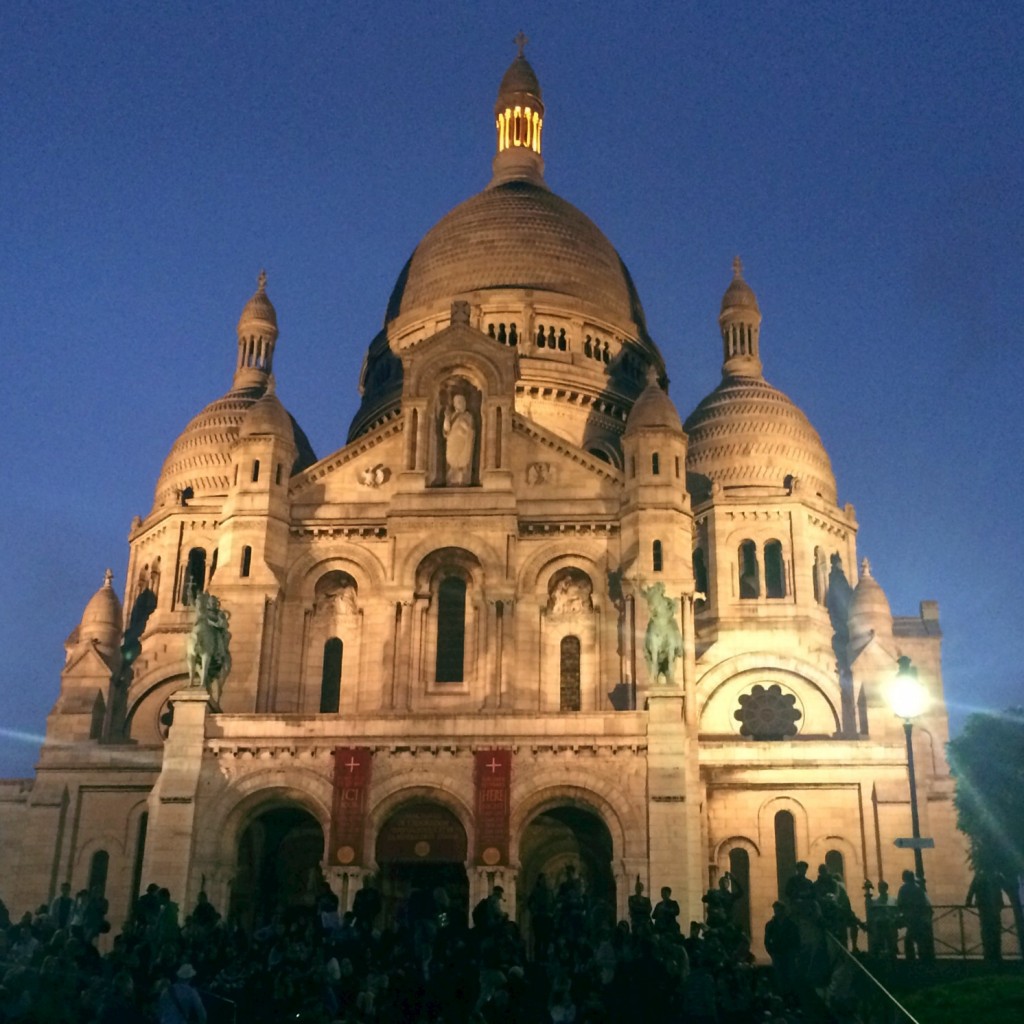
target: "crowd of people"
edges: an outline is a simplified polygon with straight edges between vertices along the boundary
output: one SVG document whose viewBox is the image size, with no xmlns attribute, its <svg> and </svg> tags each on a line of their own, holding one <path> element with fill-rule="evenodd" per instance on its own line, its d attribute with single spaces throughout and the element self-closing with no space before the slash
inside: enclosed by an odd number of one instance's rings
<svg viewBox="0 0 1024 1024">
<path fill-rule="evenodd" d="M 553 885 L 541 875 L 528 894 L 525 935 L 507 910 L 500 885 L 470 910 L 453 906 L 445 888 L 417 888 L 385 917 L 381 892 L 368 880 L 346 913 L 326 885 L 314 907 L 278 908 L 262 926 L 247 931 L 226 921 L 203 893 L 185 918 L 167 890 L 151 884 L 137 901 L 122 933 L 98 943 L 110 931 L 105 900 L 85 892 L 73 897 L 65 885 L 52 903 L 13 922 L 0 910 L 0 1024 L 13 1020 L 29 1024 L 167 1024 L 302 1021 L 353 1024 L 609 1024 L 639 1020 L 652 1023 L 741 1024 L 753 1020 L 783 1023 L 802 1019 L 798 1000 L 772 985 L 769 974 L 755 967 L 748 937 L 734 923 L 730 908 L 741 892 L 730 877 L 706 896 L 706 920 L 681 927 L 679 905 L 667 886 L 653 905 L 639 878 L 629 902 L 629 919 L 616 922 L 613 907 L 593 895 L 570 864 Z"/>
</svg>

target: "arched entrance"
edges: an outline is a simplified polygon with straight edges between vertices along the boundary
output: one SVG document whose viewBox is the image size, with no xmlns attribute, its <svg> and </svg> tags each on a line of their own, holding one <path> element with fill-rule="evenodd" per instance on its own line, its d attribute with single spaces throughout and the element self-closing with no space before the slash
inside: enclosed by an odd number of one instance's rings
<svg viewBox="0 0 1024 1024">
<path fill-rule="evenodd" d="M 588 929 L 593 931 L 606 924 L 614 927 L 616 916 L 616 889 L 612 866 L 613 843 L 608 827 L 595 811 L 575 805 L 564 805 L 551 808 L 535 816 L 524 830 L 520 846 L 521 869 L 517 889 L 517 919 L 529 929 L 528 902 L 540 875 L 544 875 L 557 906 L 559 890 L 573 874 L 581 879 Z"/>
<path fill-rule="evenodd" d="M 275 911 L 312 907 L 323 883 L 321 867 L 324 847 L 322 826 L 308 811 L 293 805 L 273 808 L 260 814 L 251 821 L 242 833 L 239 843 L 236 875 L 232 885 L 230 908 L 230 919 L 245 928 L 252 928 L 268 921 Z"/>
<path fill-rule="evenodd" d="M 454 923 L 466 924 L 468 912 L 469 892 L 466 864 L 468 844 L 464 827 L 453 812 L 439 804 L 426 800 L 414 800 L 403 804 L 387 819 L 378 833 L 375 858 L 380 870 L 380 888 L 383 899 L 384 924 L 392 924 L 419 912 L 419 908 L 429 907 L 434 890 L 440 887 L 447 893 L 450 917 Z"/>
</svg>

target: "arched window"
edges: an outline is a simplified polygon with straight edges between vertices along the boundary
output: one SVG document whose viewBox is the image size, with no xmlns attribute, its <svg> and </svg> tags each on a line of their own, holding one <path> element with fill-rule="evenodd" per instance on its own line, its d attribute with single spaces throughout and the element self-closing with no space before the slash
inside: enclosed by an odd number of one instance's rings
<svg viewBox="0 0 1024 1024">
<path fill-rule="evenodd" d="M 652 544 L 652 570 L 655 572 L 661 572 L 663 568 L 663 552 L 661 540 L 654 540 Z"/>
<path fill-rule="evenodd" d="M 212 555 L 210 564 L 209 577 L 211 581 L 217 569 L 219 549 L 215 549 Z"/>
<path fill-rule="evenodd" d="M 277 463 L 275 467 L 275 484 L 280 485 L 282 481 L 282 477 L 283 467 L 281 463 Z"/>
<path fill-rule="evenodd" d="M 771 598 L 780 598 L 785 597 L 785 573 L 781 541 L 775 540 L 769 540 L 764 547 L 765 581 L 766 597 Z"/>
<path fill-rule="evenodd" d="M 839 849 L 831 849 L 826 852 L 825 859 L 825 865 L 830 875 L 837 877 L 843 881 L 844 885 L 846 881 L 844 855 Z"/>
<path fill-rule="evenodd" d="M 750 892 L 750 861 L 748 851 L 741 847 L 735 847 L 729 851 L 729 871 L 743 894 L 732 906 L 732 921 L 747 937 L 751 934 Z"/>
<path fill-rule="evenodd" d="M 189 551 L 183 576 L 181 601 L 186 605 L 191 605 L 194 601 L 196 594 L 204 590 L 206 579 L 206 551 L 201 548 L 194 548 Z"/>
<path fill-rule="evenodd" d="M 757 599 L 760 595 L 760 587 L 759 570 L 756 545 L 753 540 L 745 540 L 740 545 L 738 551 L 739 583 L 739 599 Z"/>
<path fill-rule="evenodd" d="M 245 545 L 242 550 L 242 556 L 240 572 L 241 577 L 249 577 L 251 569 L 252 550 L 251 546 Z"/>
<path fill-rule="evenodd" d="M 792 812 L 783 810 L 776 813 L 774 821 L 778 891 L 780 900 L 784 895 L 786 884 L 795 872 L 797 860 L 796 851 L 795 825 Z"/>
<path fill-rule="evenodd" d="M 860 735 L 867 736 L 869 732 L 868 711 L 866 689 L 862 686 L 857 699 L 858 731 Z"/>
<path fill-rule="evenodd" d="M 574 636 L 567 636 L 562 638 L 560 645 L 560 711 L 581 711 L 580 668 L 580 655 L 581 649 L 579 637 Z"/>
<path fill-rule="evenodd" d="M 101 898 L 105 896 L 106 885 L 109 865 L 109 853 L 104 850 L 99 850 L 91 857 L 87 887 L 89 892 Z"/>
<path fill-rule="evenodd" d="M 651 454 L 651 469 L 652 475 L 660 475 L 660 462 L 659 453 L 655 452 Z"/>
<path fill-rule="evenodd" d="M 343 651 L 343 643 L 338 637 L 332 637 L 324 643 L 320 704 L 319 713 L 337 713 L 339 709 Z"/>
<path fill-rule="evenodd" d="M 694 605 L 698 611 L 704 608 L 709 597 L 709 584 L 705 552 L 699 547 L 693 551 L 693 568 L 695 580 L 695 589 L 699 594 L 703 594 L 704 598 L 698 598 Z"/>
<path fill-rule="evenodd" d="M 252 472 L 251 478 L 252 482 L 256 482 L 259 480 L 260 468 L 260 462 L 258 459 L 253 461 Z"/>
<path fill-rule="evenodd" d="M 437 645 L 435 682 L 462 682 L 464 678 L 464 668 L 466 616 L 466 582 L 459 577 L 449 576 L 442 580 L 438 589 Z"/>
</svg>

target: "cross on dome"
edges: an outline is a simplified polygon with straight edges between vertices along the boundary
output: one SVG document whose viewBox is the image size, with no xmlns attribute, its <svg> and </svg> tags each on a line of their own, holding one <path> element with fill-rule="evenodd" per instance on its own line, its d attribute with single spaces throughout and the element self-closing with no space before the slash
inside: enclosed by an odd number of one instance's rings
<svg viewBox="0 0 1024 1024">
<path fill-rule="evenodd" d="M 524 50 L 529 40 L 528 38 L 521 29 L 513 40 L 514 45 L 516 45 L 518 49 L 518 58 L 524 58 Z"/>
</svg>

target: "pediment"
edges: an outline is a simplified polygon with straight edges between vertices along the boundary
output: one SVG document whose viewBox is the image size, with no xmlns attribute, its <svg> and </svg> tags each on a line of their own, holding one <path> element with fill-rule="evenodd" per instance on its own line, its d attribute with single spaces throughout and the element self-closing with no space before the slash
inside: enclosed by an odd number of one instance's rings
<svg viewBox="0 0 1024 1024">
<path fill-rule="evenodd" d="M 857 647 L 852 640 L 849 653 L 851 668 L 856 676 L 875 676 L 881 673 L 889 673 L 895 676 L 897 665 L 897 658 L 896 651 L 886 646 L 873 631 L 866 640 L 862 640 Z"/>
<path fill-rule="evenodd" d="M 509 465 L 513 475 L 515 489 L 520 500 L 557 500 L 564 503 L 567 497 L 577 500 L 591 498 L 618 502 L 624 478 L 620 470 L 519 414 L 512 417 Z"/>
<path fill-rule="evenodd" d="M 455 377 L 465 377 L 487 397 L 513 396 L 517 375 L 517 350 L 503 344 L 464 323 L 453 324 L 399 352 L 403 365 L 403 400 L 407 402 L 433 398 L 444 380 Z"/>
<path fill-rule="evenodd" d="M 378 428 L 329 455 L 290 480 L 290 498 L 299 505 L 309 502 L 358 503 L 385 501 L 393 491 L 397 476 L 403 468 L 404 416 L 398 414 Z"/>
<path fill-rule="evenodd" d="M 80 647 L 71 657 L 63 669 L 61 674 L 63 679 L 74 678 L 92 679 L 97 678 L 109 679 L 113 666 L 113 662 L 108 660 L 98 649 L 95 644 L 91 643 Z"/>
</svg>

